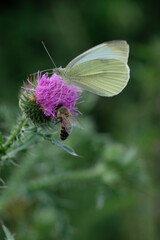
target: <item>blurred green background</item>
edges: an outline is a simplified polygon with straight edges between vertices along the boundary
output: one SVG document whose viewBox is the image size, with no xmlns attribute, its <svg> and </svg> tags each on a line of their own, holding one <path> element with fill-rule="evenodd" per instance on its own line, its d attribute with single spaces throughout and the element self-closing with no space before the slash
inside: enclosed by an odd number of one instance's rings
<svg viewBox="0 0 160 240">
<path fill-rule="evenodd" d="M 87 49 L 105 41 L 116 40 L 126 40 L 130 46 L 129 64 L 131 71 L 130 82 L 121 94 L 112 98 L 97 97 L 89 93 L 83 93 L 85 102 L 79 106 L 82 113 L 81 121 L 85 130 L 74 129 L 66 143 L 73 148 L 82 157 L 76 158 L 71 156 L 47 142 L 42 142 L 28 152 L 23 152 L 17 156 L 16 162 L 19 166 L 8 164 L 1 173 L 1 177 L 8 187 L 0 190 L 0 218 L 15 236 L 16 240 L 39 240 L 43 239 L 84 240 L 122 240 L 160 240 L 160 162 L 160 140 L 159 136 L 160 118 L 160 29 L 159 1 L 131 0 L 110 0 L 44 1 L 23 1 L 5 2 L 1 3 L 0 14 L 0 109 L 0 130 L 7 135 L 16 121 L 16 117 L 19 112 L 18 105 L 18 98 L 20 86 L 30 73 L 53 67 L 41 43 L 43 39 L 57 66 L 65 66 L 73 58 Z M 0 229 L 0 239 L 4 239 L 4 235 Z"/>
</svg>

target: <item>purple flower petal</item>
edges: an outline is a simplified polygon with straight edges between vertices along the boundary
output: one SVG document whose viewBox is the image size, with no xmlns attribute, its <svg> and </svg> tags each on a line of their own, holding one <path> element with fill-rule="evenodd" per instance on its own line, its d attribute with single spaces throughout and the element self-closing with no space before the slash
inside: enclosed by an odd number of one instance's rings
<svg viewBox="0 0 160 240">
<path fill-rule="evenodd" d="M 58 105 L 61 104 L 67 107 L 73 115 L 77 115 L 80 113 L 77 107 L 76 108 L 77 101 L 81 96 L 81 89 L 76 86 L 68 84 L 65 83 L 58 75 L 54 74 L 50 77 L 49 78 L 47 73 L 42 75 L 38 71 L 37 84 L 35 87 L 36 94 L 36 102 L 41 108 L 46 116 L 51 116 L 53 119 L 55 116 L 55 110 Z M 29 85 L 29 87 L 23 89 L 26 90 L 33 91 L 33 86 L 34 86 L 32 82 L 28 81 Z"/>
</svg>

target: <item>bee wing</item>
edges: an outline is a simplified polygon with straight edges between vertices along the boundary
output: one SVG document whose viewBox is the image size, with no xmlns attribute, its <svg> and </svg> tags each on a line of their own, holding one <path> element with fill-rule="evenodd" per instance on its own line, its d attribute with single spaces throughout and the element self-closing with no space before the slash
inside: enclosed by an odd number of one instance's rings
<svg viewBox="0 0 160 240">
<path fill-rule="evenodd" d="M 63 116 L 63 120 L 62 125 L 64 125 L 65 129 L 68 134 L 70 134 L 72 130 L 72 123 L 70 115 L 69 117 Z"/>
<path fill-rule="evenodd" d="M 65 126 L 65 128 L 68 134 L 70 134 L 72 130 L 72 126 L 75 126 L 79 128 L 83 129 L 82 125 L 81 124 L 74 116 L 70 115 L 71 116 L 65 117 L 67 116 L 63 117 L 63 122 Z"/>
<path fill-rule="evenodd" d="M 70 117 L 69 115 L 69 120 L 72 126 L 75 126 L 79 128 L 83 129 L 83 126 L 82 125 L 77 118 L 75 118 L 72 114 Z"/>
</svg>

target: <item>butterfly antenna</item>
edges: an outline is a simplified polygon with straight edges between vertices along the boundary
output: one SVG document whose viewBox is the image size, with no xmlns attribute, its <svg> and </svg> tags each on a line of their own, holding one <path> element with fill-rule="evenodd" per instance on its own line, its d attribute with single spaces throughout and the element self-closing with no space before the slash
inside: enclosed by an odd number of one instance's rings
<svg viewBox="0 0 160 240">
<path fill-rule="evenodd" d="M 43 41 L 42 40 L 42 44 L 49 57 L 53 64 L 56 69 L 57 67 L 50 54 L 45 45 Z"/>
</svg>

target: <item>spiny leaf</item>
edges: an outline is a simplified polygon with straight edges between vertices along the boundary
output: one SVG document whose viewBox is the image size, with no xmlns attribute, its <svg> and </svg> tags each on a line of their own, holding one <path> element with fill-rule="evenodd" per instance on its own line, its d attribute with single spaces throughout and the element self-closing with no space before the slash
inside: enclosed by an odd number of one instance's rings
<svg viewBox="0 0 160 240">
<path fill-rule="evenodd" d="M 3 223 L 2 226 L 4 232 L 6 236 L 6 240 L 14 240 L 14 237 L 13 236 L 8 229 Z"/>
<path fill-rule="evenodd" d="M 78 156 L 78 154 L 76 154 L 76 153 L 73 149 L 66 145 L 65 145 L 59 141 L 55 139 L 52 139 L 52 143 L 58 146 L 59 147 L 60 147 L 70 154 L 74 156 Z"/>
<path fill-rule="evenodd" d="M 72 148 L 64 144 L 58 140 L 54 138 L 53 139 L 53 135 L 47 134 L 40 134 L 43 138 L 50 141 L 57 146 L 61 148 L 70 154 L 74 156 L 79 156 Z"/>
</svg>

